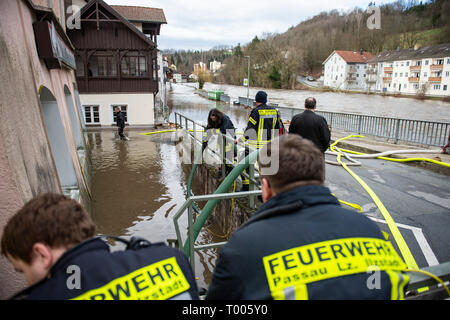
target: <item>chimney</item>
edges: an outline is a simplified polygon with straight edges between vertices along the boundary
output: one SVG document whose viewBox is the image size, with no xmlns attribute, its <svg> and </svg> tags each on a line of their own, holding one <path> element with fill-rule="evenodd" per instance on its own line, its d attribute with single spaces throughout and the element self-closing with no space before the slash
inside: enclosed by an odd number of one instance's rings
<svg viewBox="0 0 450 320">
<path fill-rule="evenodd" d="M 363 55 L 363 51 L 364 53 L 363 49 L 360 49 L 360 55 Z"/>
</svg>

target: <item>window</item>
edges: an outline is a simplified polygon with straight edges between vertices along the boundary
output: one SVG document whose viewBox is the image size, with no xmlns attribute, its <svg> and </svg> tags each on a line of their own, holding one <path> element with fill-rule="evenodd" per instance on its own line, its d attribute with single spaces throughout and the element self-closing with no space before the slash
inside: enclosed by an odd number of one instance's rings
<svg viewBox="0 0 450 320">
<path fill-rule="evenodd" d="M 403 73 L 400 73 L 400 77 L 403 77 Z"/>
<path fill-rule="evenodd" d="M 100 77 L 117 76 L 117 67 L 115 55 L 112 51 L 97 51 L 89 58 L 88 67 L 88 75 L 91 77 Z"/>
<path fill-rule="evenodd" d="M 409 66 L 410 64 L 410 62 L 408 60 L 406 63 L 406 66 Z"/>
<path fill-rule="evenodd" d="M 407 88 L 407 84 L 404 84 L 403 86 L 406 90 Z"/>
<path fill-rule="evenodd" d="M 405 75 L 405 77 L 408 77 L 408 72 L 406 72 Z"/>
<path fill-rule="evenodd" d="M 417 61 L 417 66 L 421 66 L 422 65 L 422 61 Z"/>
<path fill-rule="evenodd" d="M 125 76 L 134 76 L 143 77 L 147 76 L 147 67 L 146 58 L 143 54 L 136 52 L 130 52 L 123 57 L 121 61 L 121 74 Z"/>
<path fill-rule="evenodd" d="M 395 77 L 397 77 L 398 73 L 395 73 Z"/>
<path fill-rule="evenodd" d="M 99 106 L 83 106 L 84 108 L 84 115 L 85 123 L 88 124 L 96 124 L 100 123 L 99 116 Z"/>
<path fill-rule="evenodd" d="M 450 58 L 447 59 L 447 64 L 450 64 Z"/>
<path fill-rule="evenodd" d="M 445 76 L 448 77 L 450 76 L 450 72 L 448 71 L 446 71 Z"/>
<path fill-rule="evenodd" d="M 443 91 L 447 91 L 447 85 L 444 85 L 443 87 Z"/>
<path fill-rule="evenodd" d="M 425 65 L 428 65 L 429 64 L 429 60 L 425 60 Z"/>
<path fill-rule="evenodd" d="M 424 77 L 427 77 L 427 72 L 424 72 Z"/>
<path fill-rule="evenodd" d="M 115 123 L 117 122 L 117 118 L 116 114 L 114 110 L 117 107 L 119 107 L 122 113 L 124 114 L 125 118 L 125 122 L 128 122 L 127 113 L 127 105 L 113 105 L 112 104 L 111 109 L 112 107 L 113 123 Z"/>
<path fill-rule="evenodd" d="M 440 90 L 441 85 L 437 84 L 436 84 L 433 86 L 434 90 Z"/>
</svg>

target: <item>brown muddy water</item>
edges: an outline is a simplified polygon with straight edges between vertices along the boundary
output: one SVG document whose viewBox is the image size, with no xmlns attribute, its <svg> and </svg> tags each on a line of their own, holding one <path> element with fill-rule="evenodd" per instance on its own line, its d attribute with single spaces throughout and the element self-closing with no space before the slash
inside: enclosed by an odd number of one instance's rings
<svg viewBox="0 0 450 320">
<path fill-rule="evenodd" d="M 186 200 L 186 184 L 190 171 L 189 167 L 181 163 L 174 137 L 170 133 L 147 136 L 141 134 L 152 130 L 130 130 L 126 127 L 125 132 L 131 141 L 119 141 L 116 130 L 89 131 L 87 136 L 91 151 L 92 167 L 91 175 L 93 200 L 91 214 L 100 234 L 128 237 L 137 236 L 145 238 L 152 242 L 167 242 L 167 239 L 176 239 L 173 217 Z M 218 106 L 212 102 L 193 94 L 193 89 L 181 87 L 180 90 L 173 90 L 169 104 L 172 110 L 171 119 L 174 111 L 182 113 L 200 122 L 205 123 L 209 109 Z M 196 272 L 199 287 L 208 287 L 217 256 L 217 248 L 196 253 Z M 203 244 L 224 241 L 216 237 L 204 230 L 198 237 L 197 244 Z M 235 123 L 246 123 L 247 111 L 236 110 L 231 116 Z M 187 228 L 186 213 L 180 220 L 180 228 L 184 238 Z M 193 185 L 194 194 L 203 194 L 203 186 Z M 124 247 L 121 243 L 111 242 L 113 251 Z M 219 230 L 216 226 L 210 225 L 211 230 Z"/>
</svg>

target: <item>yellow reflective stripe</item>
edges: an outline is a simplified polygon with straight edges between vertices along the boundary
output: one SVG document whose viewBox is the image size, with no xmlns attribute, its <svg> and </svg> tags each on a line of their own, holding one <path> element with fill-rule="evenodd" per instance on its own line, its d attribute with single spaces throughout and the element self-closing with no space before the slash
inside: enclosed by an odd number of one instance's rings
<svg viewBox="0 0 450 320">
<path fill-rule="evenodd" d="M 372 266 L 377 266 L 381 271 L 392 270 L 404 270 L 406 266 L 395 250 L 390 242 L 381 239 L 373 238 L 345 238 L 315 243 L 286 250 L 263 257 L 263 263 L 270 291 L 276 297 L 280 297 L 285 288 L 293 286 L 305 285 L 309 283 L 342 276 L 360 273 L 365 273 Z"/>
<path fill-rule="evenodd" d="M 274 109 L 261 109 L 263 110 L 258 110 L 259 115 L 277 115 L 277 111 Z"/>
<path fill-rule="evenodd" d="M 249 117 L 249 122 L 250 122 L 254 125 L 256 125 L 257 121 L 256 123 L 256 119 L 255 121 L 252 117 Z"/>
<path fill-rule="evenodd" d="M 390 270 L 385 270 L 388 275 L 390 279 L 391 285 L 391 300 L 403 300 L 404 298 L 404 289 L 407 284 L 408 284 L 409 280 L 409 276 Z"/>
<path fill-rule="evenodd" d="M 277 118 L 273 118 L 273 123 L 272 130 L 274 130 L 276 125 Z"/>
<path fill-rule="evenodd" d="M 263 134 L 264 122 L 264 118 L 260 118 L 258 128 L 258 135 L 257 139 L 258 143 L 261 141 L 263 141 Z"/>
<path fill-rule="evenodd" d="M 166 300 L 188 290 L 190 286 L 177 262 L 175 256 L 147 266 L 126 275 L 116 279 L 101 287 L 88 291 L 72 300 Z"/>
</svg>

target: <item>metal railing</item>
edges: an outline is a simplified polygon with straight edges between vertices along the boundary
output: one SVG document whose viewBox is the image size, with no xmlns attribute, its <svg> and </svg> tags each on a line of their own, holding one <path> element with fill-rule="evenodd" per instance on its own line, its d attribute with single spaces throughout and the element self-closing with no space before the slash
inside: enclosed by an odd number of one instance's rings
<svg viewBox="0 0 450 320">
<path fill-rule="evenodd" d="M 262 194 L 261 190 L 254 190 L 257 185 L 255 177 L 255 170 L 254 164 L 249 166 L 249 175 L 247 176 L 250 180 L 250 191 L 244 192 L 223 193 L 189 197 L 182 206 L 176 213 L 173 218 L 177 239 L 169 242 L 175 242 L 177 247 L 181 250 L 185 248 L 179 225 L 179 220 L 187 211 L 188 215 L 187 240 L 188 258 L 195 274 L 195 252 L 220 247 L 226 244 L 226 242 L 218 242 L 200 245 L 195 244 L 196 239 L 194 235 L 194 230 L 195 214 L 194 205 L 198 202 L 204 201 L 234 199 L 248 197 L 251 204 L 251 208 L 254 208 L 254 198 Z M 427 275 L 416 273 L 409 273 L 410 280 L 406 290 L 409 295 L 405 297 L 412 300 L 417 299 L 421 300 L 426 299 L 449 299 L 447 293 L 441 285 L 437 285 L 436 280 Z M 176 112 L 175 114 L 175 120 L 177 127 L 185 128 L 195 141 L 202 143 L 197 137 L 197 128 L 205 129 L 205 126 Z M 428 267 L 421 269 L 438 277 L 448 285 L 450 278 L 450 262 L 446 262 L 438 265 Z M 347 116 L 337 120 L 336 113 L 328 113 L 331 117 L 335 116 L 335 123 L 340 123 L 340 121 L 348 121 L 351 125 L 360 127 L 362 121 L 355 120 L 354 116 L 360 116 L 358 115 L 341 114 Z M 234 143 L 234 139 L 225 135 L 221 135 L 223 138 L 222 154 L 217 154 L 214 150 L 209 149 L 222 159 L 222 164 L 229 164 L 235 166 L 233 162 L 227 162 L 225 155 L 225 147 L 226 141 L 231 139 Z M 420 288 L 429 287 L 429 289 L 421 292 Z M 221 170 L 224 178 L 226 170 Z M 192 128 L 192 134 L 188 131 Z M 297 113 L 299 109 L 294 109 Z M 363 131 L 358 132 L 363 134 Z"/>
<path fill-rule="evenodd" d="M 209 249 L 223 246 L 227 242 L 220 242 L 203 245 L 195 245 L 194 228 L 194 211 L 193 207 L 195 203 L 199 201 L 220 200 L 230 199 L 234 198 L 253 197 L 261 195 L 261 190 L 253 190 L 255 191 L 240 192 L 234 193 L 214 194 L 199 196 L 191 196 L 176 213 L 173 218 L 177 238 L 176 243 L 177 247 L 182 251 L 184 247 L 183 242 L 178 221 L 183 214 L 187 211 L 188 213 L 188 240 L 189 256 L 188 258 L 195 274 L 195 260 L 194 255 L 195 251 Z"/>
<path fill-rule="evenodd" d="M 176 112 L 174 113 L 175 119 L 175 123 L 177 128 L 185 128 L 188 134 L 198 143 L 202 144 L 202 140 L 198 139 L 197 133 L 200 128 L 204 131 L 207 127 L 199 123 Z M 221 173 L 224 179 L 226 174 L 225 166 L 226 164 L 235 167 L 236 163 L 227 157 L 227 153 L 224 149 L 228 142 L 234 145 L 234 138 L 227 135 L 220 134 L 221 142 L 220 144 L 221 148 L 221 154 L 217 153 L 214 149 L 208 149 L 214 154 L 221 159 L 222 168 Z M 257 183 L 256 179 L 258 176 L 255 169 L 254 163 L 249 165 L 248 173 L 242 172 L 241 176 L 242 176 L 249 180 L 249 190 L 251 191 L 256 189 Z M 251 208 L 254 208 L 255 202 L 254 197 L 250 197 L 250 202 L 249 204 Z M 246 145 L 245 148 L 248 148 L 250 153 L 256 150 L 250 146 Z M 237 147 L 243 147 L 243 143 L 238 143 Z"/>
<path fill-rule="evenodd" d="M 318 111 L 316 113 L 325 117 L 329 126 L 333 129 L 343 130 L 349 132 L 374 136 L 388 139 L 392 141 L 396 144 L 401 141 L 430 146 L 442 146 L 447 143 L 450 132 L 450 123 L 403 119 L 354 114 Z M 283 119 L 291 119 L 296 114 L 303 112 L 303 109 L 279 107 Z"/>
</svg>

